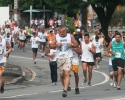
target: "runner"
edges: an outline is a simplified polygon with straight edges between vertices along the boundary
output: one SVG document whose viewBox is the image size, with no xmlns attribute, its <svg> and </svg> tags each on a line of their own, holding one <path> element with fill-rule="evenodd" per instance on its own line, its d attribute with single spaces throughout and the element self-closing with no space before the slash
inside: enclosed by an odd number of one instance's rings
<svg viewBox="0 0 125 100">
<path fill-rule="evenodd" d="M 79 56 L 81 53 L 81 51 L 79 47 L 75 48 L 72 48 L 73 52 L 72 65 L 71 69 L 74 73 L 75 79 L 76 88 L 75 86 L 75 94 L 80 94 L 78 86 L 79 82 L 79 77 L 78 73 L 79 67 Z M 79 42 L 79 44 L 80 44 L 80 43 Z"/>
<path fill-rule="evenodd" d="M 98 36 L 99 36 L 99 40 L 102 46 L 101 49 L 101 61 L 104 55 L 104 39 L 101 33 L 99 33 Z M 100 63 L 99 62 L 99 64 L 100 64 Z"/>
<path fill-rule="evenodd" d="M 2 94 L 4 91 L 4 83 L 2 81 L 2 74 L 4 70 L 4 63 L 6 63 L 6 58 L 11 51 L 12 49 L 8 41 L 7 41 L 3 38 L 0 37 L 0 88 L 1 86 L 0 91 Z M 6 51 L 6 46 L 8 49 L 8 51 Z"/>
<path fill-rule="evenodd" d="M 122 40 L 121 39 L 121 34 L 119 33 L 115 33 L 115 40 L 111 42 L 110 43 L 107 50 L 108 53 L 112 54 L 112 58 L 111 56 L 113 68 L 115 76 L 115 83 L 117 86 L 117 90 L 121 90 L 120 86 L 122 77 L 122 71 L 124 67 L 124 44 Z M 111 48 L 111 52 L 110 50 Z"/>
<path fill-rule="evenodd" d="M 19 41 L 20 50 L 23 51 L 24 51 L 25 45 L 26 34 L 24 30 L 21 29 L 19 32 L 19 39 L 20 43 Z"/>
<path fill-rule="evenodd" d="M 31 30 L 29 26 L 28 27 L 26 30 L 26 35 L 27 33 L 26 38 L 27 43 L 28 41 L 28 46 L 30 44 L 31 32 Z"/>
<path fill-rule="evenodd" d="M 15 32 L 14 38 L 15 44 L 18 44 L 18 38 L 19 28 L 17 24 L 15 24 L 14 27 L 14 34 Z"/>
<path fill-rule="evenodd" d="M 78 43 L 77 42 L 73 36 L 67 33 L 66 34 L 66 29 L 65 27 L 61 27 L 59 30 L 59 34 L 56 35 L 55 40 L 54 39 L 51 45 L 50 43 L 50 47 L 52 48 L 56 48 L 57 46 L 57 65 L 60 71 L 60 76 L 62 84 L 64 87 L 62 95 L 64 97 L 68 96 L 67 95 L 67 91 L 69 83 L 70 78 L 69 76 L 71 65 L 71 60 L 73 56 L 73 52 L 71 48 L 75 48 L 78 47 Z"/>
<path fill-rule="evenodd" d="M 45 32 L 44 27 L 42 30 L 41 28 L 39 33 L 38 31 L 38 37 L 39 37 L 41 42 L 40 43 L 41 52 L 41 56 L 44 57 L 45 50 L 46 42 L 47 34 Z"/>
<path fill-rule="evenodd" d="M 10 33 L 7 33 L 7 37 L 6 35 L 5 40 L 9 42 L 9 43 L 11 47 L 12 37 L 10 35 Z M 7 60 L 9 57 L 10 53 L 8 53 Z M 8 47 L 6 47 L 6 51 L 8 51 Z"/>
<path fill-rule="evenodd" d="M 38 49 L 38 43 L 40 42 L 40 38 L 38 37 L 36 32 L 33 32 L 33 38 L 32 36 L 30 40 L 31 44 L 31 47 L 33 52 L 33 56 L 34 64 L 36 64 L 36 60 Z"/>
<path fill-rule="evenodd" d="M 94 64 L 93 54 L 97 53 L 96 52 L 96 50 L 94 45 L 91 41 L 90 43 L 89 36 L 89 34 L 85 34 L 84 37 L 84 41 L 86 42 L 81 42 L 82 55 L 81 56 L 82 65 L 84 78 L 84 81 L 82 85 L 85 85 L 87 82 L 88 80 L 88 85 L 91 86 L 92 72 L 92 71 Z M 87 66 L 88 68 L 88 78 L 89 78 L 87 81 Z"/>
<path fill-rule="evenodd" d="M 110 57 L 109 60 L 109 71 L 110 81 L 110 85 L 113 86 L 113 83 L 115 88 L 116 86 L 114 82 L 114 78 L 113 80 L 114 76 L 114 73 L 112 64 L 111 55 L 110 53 L 106 52 L 106 56 L 109 57 Z"/>
<path fill-rule="evenodd" d="M 46 56 L 50 57 L 49 62 L 51 75 L 52 85 L 57 85 L 57 61 L 56 57 L 57 53 L 57 49 L 55 48 L 53 49 L 48 49 L 45 54 Z"/>
<path fill-rule="evenodd" d="M 99 40 L 99 37 L 97 35 L 95 38 L 95 41 L 92 42 L 96 48 L 96 55 L 95 53 L 94 58 L 95 68 L 93 69 L 95 69 L 99 68 L 99 64 L 101 60 L 101 52 L 102 44 Z"/>
</svg>

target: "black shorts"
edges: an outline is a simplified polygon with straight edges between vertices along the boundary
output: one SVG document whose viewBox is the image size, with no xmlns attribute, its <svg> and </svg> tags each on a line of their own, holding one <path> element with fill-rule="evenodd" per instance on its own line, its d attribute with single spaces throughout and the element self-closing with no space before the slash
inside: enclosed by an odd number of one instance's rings
<svg viewBox="0 0 125 100">
<path fill-rule="evenodd" d="M 32 48 L 33 53 L 37 53 L 38 52 L 38 48 Z"/>
<path fill-rule="evenodd" d="M 116 58 L 113 60 L 112 61 L 113 70 L 116 71 L 118 70 L 118 67 L 122 68 L 123 70 L 124 66 L 124 60 L 120 58 Z"/>
<path fill-rule="evenodd" d="M 82 61 L 82 63 L 87 63 L 87 65 L 92 66 L 96 65 L 93 63 L 95 62 L 88 62 Z"/>
<path fill-rule="evenodd" d="M 30 39 L 32 37 L 30 36 L 26 36 L 26 39 Z"/>
<path fill-rule="evenodd" d="M 101 53 L 96 53 L 94 56 L 94 60 L 99 57 L 101 58 Z"/>
<path fill-rule="evenodd" d="M 25 44 L 25 40 L 20 40 L 20 42 L 24 42 Z"/>
<path fill-rule="evenodd" d="M 46 46 L 46 42 L 40 42 L 40 46 Z"/>
</svg>

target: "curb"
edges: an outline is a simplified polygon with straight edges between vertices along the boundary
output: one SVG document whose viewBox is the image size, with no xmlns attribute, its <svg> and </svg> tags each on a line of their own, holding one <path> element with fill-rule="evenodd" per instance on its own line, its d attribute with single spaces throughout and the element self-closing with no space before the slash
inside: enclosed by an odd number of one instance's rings
<svg viewBox="0 0 125 100">
<path fill-rule="evenodd" d="M 25 80 L 25 74 L 26 76 L 25 72 L 22 67 L 20 67 L 22 72 L 21 76 L 14 79 L 10 82 L 5 83 L 6 85 L 19 83 L 23 82 L 24 78 Z"/>
</svg>

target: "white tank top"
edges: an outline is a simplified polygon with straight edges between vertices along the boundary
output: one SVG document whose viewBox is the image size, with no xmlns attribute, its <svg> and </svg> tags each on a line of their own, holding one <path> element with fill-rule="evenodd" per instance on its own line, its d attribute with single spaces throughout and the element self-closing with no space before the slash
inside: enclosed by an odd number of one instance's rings
<svg viewBox="0 0 125 100">
<path fill-rule="evenodd" d="M 73 52 L 71 48 L 68 48 L 67 44 L 69 43 L 72 44 L 71 39 L 71 35 L 67 33 L 67 36 L 65 37 L 60 37 L 58 33 L 56 36 L 56 39 L 57 43 L 62 43 L 62 46 L 57 48 L 57 58 L 65 58 L 63 59 L 68 58 L 74 57 L 73 56 Z"/>
<path fill-rule="evenodd" d="M 93 41 L 93 43 L 96 48 L 96 53 L 101 53 L 101 47 L 100 49 L 101 43 L 98 39 L 98 42 L 95 41 L 97 40 Z"/>
<path fill-rule="evenodd" d="M 50 49 L 50 55 L 54 54 L 54 58 L 52 60 L 50 57 L 50 61 L 57 61 L 56 57 L 57 55 L 57 49 L 53 50 L 55 49 Z"/>
<path fill-rule="evenodd" d="M 73 54 L 72 63 L 74 65 L 79 65 L 79 61 L 78 54 L 74 51 L 73 50 Z"/>
<path fill-rule="evenodd" d="M 6 52 L 6 40 L 2 38 L 2 42 L 0 44 L 0 63 L 2 63 L 6 62 L 6 57 L 2 56 L 4 55 L 2 54 Z"/>
<path fill-rule="evenodd" d="M 24 32 L 20 33 L 22 32 L 19 32 L 19 39 L 21 40 L 25 40 L 25 36 Z"/>
<path fill-rule="evenodd" d="M 90 62 L 94 62 L 93 55 L 88 49 L 91 48 L 92 50 L 92 42 L 88 43 L 90 44 L 85 44 L 85 42 L 82 42 L 82 52 L 81 61 Z"/>
<path fill-rule="evenodd" d="M 10 35 L 9 37 L 5 37 L 5 38 L 9 43 L 11 46 L 11 41 L 12 37 Z"/>
</svg>

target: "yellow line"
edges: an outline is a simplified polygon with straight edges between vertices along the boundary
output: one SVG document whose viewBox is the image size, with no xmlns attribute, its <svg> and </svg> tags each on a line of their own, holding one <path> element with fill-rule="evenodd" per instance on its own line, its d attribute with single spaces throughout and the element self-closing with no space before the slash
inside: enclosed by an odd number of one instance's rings
<svg viewBox="0 0 125 100">
<path fill-rule="evenodd" d="M 30 82 L 33 81 L 35 79 L 36 75 L 35 71 L 33 71 L 32 69 L 29 68 L 26 68 L 27 69 L 30 70 L 31 73 L 32 73 L 32 78 L 30 80 L 28 80 Z M 24 67 L 25 68 L 25 67 Z"/>
</svg>

